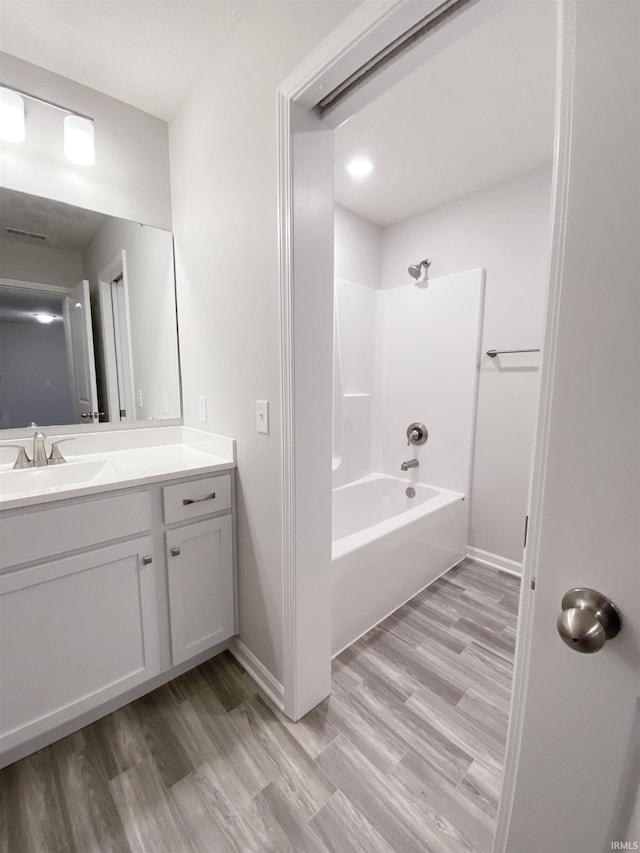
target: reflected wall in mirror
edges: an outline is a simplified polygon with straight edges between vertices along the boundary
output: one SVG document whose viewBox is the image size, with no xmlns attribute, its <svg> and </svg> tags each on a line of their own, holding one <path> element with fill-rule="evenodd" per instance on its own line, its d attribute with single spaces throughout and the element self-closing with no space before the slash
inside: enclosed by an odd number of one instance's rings
<svg viewBox="0 0 640 853">
<path fill-rule="evenodd" d="M 181 403 L 172 234 L 166 231 L 0 187 L 0 428 L 7 429 L 51 425 L 115 423 L 181 418 Z"/>
</svg>

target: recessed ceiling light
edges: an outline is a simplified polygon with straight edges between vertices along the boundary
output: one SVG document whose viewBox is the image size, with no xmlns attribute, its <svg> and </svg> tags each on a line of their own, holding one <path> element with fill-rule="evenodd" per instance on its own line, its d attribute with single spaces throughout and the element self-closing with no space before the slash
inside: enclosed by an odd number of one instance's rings
<svg viewBox="0 0 640 853">
<path fill-rule="evenodd" d="M 35 313 L 34 316 L 39 322 L 45 324 L 49 324 L 53 322 L 56 318 L 56 316 L 51 314 L 45 313 Z"/>
<path fill-rule="evenodd" d="M 358 179 L 368 176 L 373 170 L 373 162 L 367 157 L 361 155 L 350 160 L 347 164 L 346 169 L 351 176 Z"/>
</svg>

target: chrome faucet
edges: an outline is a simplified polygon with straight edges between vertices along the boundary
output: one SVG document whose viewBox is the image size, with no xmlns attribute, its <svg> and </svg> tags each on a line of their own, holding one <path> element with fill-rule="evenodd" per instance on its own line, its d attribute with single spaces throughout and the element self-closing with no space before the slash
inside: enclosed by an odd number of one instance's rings
<svg viewBox="0 0 640 853">
<path fill-rule="evenodd" d="M 10 447 L 18 449 L 18 456 L 13 466 L 14 469 L 20 469 L 61 464 L 67 461 L 60 452 L 58 445 L 65 441 L 72 441 L 76 439 L 68 438 L 60 439 L 52 443 L 50 453 L 48 458 L 46 452 L 46 436 L 42 431 L 37 429 L 33 437 L 33 459 L 30 459 L 27 454 L 26 449 L 23 445 L 14 444 L 2 445 L 4 447 Z"/>
<path fill-rule="evenodd" d="M 415 458 L 407 461 L 402 462 L 400 467 L 402 471 L 406 471 L 411 468 L 415 468 L 419 466 L 419 460 Z"/>
<path fill-rule="evenodd" d="M 43 467 L 47 465 L 48 461 L 46 451 L 46 436 L 39 428 L 35 433 L 33 439 L 33 454 L 32 463 L 34 467 Z"/>
</svg>

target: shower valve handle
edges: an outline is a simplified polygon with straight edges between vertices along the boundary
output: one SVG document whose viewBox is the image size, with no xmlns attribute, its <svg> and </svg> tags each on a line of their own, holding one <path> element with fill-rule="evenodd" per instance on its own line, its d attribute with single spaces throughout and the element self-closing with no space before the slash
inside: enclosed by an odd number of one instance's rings
<svg viewBox="0 0 640 853">
<path fill-rule="evenodd" d="M 421 445 L 427 442 L 428 436 L 428 430 L 424 424 L 417 422 L 413 422 L 408 426 L 406 433 L 408 439 L 407 444 Z"/>
</svg>

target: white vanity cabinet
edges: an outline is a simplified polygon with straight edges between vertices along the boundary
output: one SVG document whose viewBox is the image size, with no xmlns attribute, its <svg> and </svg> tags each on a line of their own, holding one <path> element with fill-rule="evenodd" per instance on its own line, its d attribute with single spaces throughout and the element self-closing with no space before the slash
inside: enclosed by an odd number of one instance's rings
<svg viewBox="0 0 640 853">
<path fill-rule="evenodd" d="M 0 513 L 0 767 L 84 725 L 217 653 L 236 631 L 235 582 L 233 534 L 233 471 L 224 471 L 215 475 L 154 484 L 146 487 L 74 499 Z"/>
</svg>

